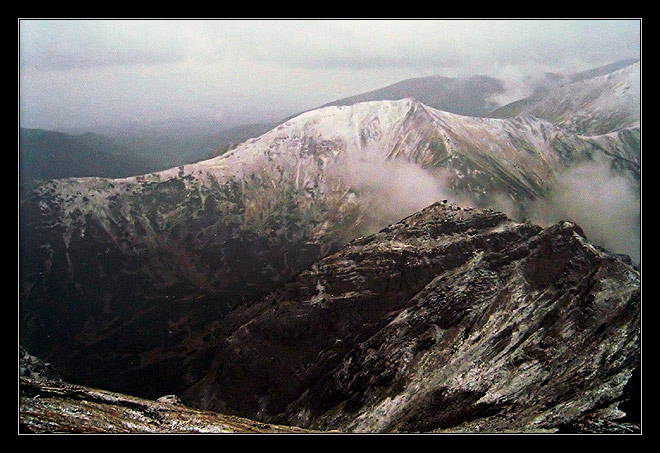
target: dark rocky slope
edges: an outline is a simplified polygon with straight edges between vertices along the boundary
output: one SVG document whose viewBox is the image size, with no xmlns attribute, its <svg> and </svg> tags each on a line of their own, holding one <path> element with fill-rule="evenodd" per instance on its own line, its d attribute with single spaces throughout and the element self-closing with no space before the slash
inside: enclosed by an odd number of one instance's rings
<svg viewBox="0 0 660 453">
<path fill-rule="evenodd" d="M 372 236 L 360 238 L 300 274 L 295 280 L 256 303 L 231 311 L 218 331 L 219 342 L 206 375 L 186 392 L 185 399 L 200 407 L 267 421 L 321 429 L 336 429 L 349 432 L 555 432 L 596 414 L 612 414 L 618 404 L 630 396 L 631 375 L 640 362 L 640 274 L 627 260 L 591 245 L 577 225 L 564 221 L 546 229 L 527 223 L 514 223 L 501 213 L 489 210 L 464 209 L 450 204 L 437 203 Z"/>
<path fill-rule="evenodd" d="M 245 196 L 236 182 L 189 185 L 186 178 L 155 182 L 146 178 L 132 185 L 116 180 L 60 180 L 56 182 L 63 190 L 35 193 L 21 206 L 20 239 L 21 316 L 20 340 L 30 352 L 56 365 L 65 380 L 149 398 L 180 391 L 188 382 L 186 356 L 213 340 L 205 340 L 204 325 L 219 318 L 236 305 L 258 297 L 312 264 L 332 241 L 321 243 L 310 238 L 309 229 L 318 223 L 314 218 L 299 221 L 300 210 L 295 195 L 284 189 L 268 200 L 270 223 L 260 230 L 247 221 Z"/>
<path fill-rule="evenodd" d="M 236 306 L 214 322 L 192 331 L 180 348 L 196 345 L 185 357 L 185 380 L 192 383 L 180 396 L 187 406 L 172 398 L 150 401 L 51 380 L 58 377 L 51 366 L 21 351 L 21 383 L 20 420 L 22 432 L 303 432 L 310 430 L 350 432 L 640 432 L 640 272 L 625 258 L 592 246 L 577 225 L 563 221 L 549 228 L 511 221 L 503 213 L 437 203 L 375 234 L 357 239 L 299 274 L 294 280 L 255 303 Z M 163 392 L 162 384 L 172 377 L 153 373 L 141 377 L 154 383 L 153 392 Z M 159 349 L 160 360 L 181 359 L 181 349 Z M 162 366 L 174 375 L 182 368 Z"/>
<path fill-rule="evenodd" d="M 19 374 L 22 376 L 33 379 L 44 380 L 62 380 L 56 369 L 50 363 L 44 362 L 40 359 L 30 354 L 21 346 L 19 346 Z"/>
</svg>

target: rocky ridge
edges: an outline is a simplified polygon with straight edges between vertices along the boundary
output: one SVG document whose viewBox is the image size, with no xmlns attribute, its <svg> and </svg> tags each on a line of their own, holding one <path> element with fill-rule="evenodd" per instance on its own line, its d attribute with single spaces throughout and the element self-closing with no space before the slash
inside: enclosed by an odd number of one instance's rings
<svg viewBox="0 0 660 453">
<path fill-rule="evenodd" d="M 373 235 L 359 238 L 299 274 L 295 279 L 256 302 L 235 308 L 220 322 L 206 327 L 218 341 L 188 358 L 198 364 L 195 383 L 175 398 L 144 401 L 58 382 L 21 378 L 21 417 L 23 428 L 32 432 L 303 432 L 308 429 L 341 432 L 433 432 L 437 433 L 476 432 L 639 432 L 639 414 L 640 322 L 640 272 L 625 259 L 591 245 L 577 225 L 565 221 L 548 228 L 513 221 L 497 211 L 465 208 L 441 201 Z"/>
<path fill-rule="evenodd" d="M 513 222 L 501 213 L 438 203 L 372 236 L 354 240 L 337 253 L 322 260 L 261 301 L 233 311 L 227 318 L 209 373 L 185 393 L 196 406 L 279 423 L 352 432 L 551 432 L 593 411 L 623 402 L 624 390 L 640 360 L 640 272 L 619 257 L 592 246 L 577 225 L 565 221 L 547 229 Z"/>
<path fill-rule="evenodd" d="M 593 77 L 578 78 L 571 83 L 556 87 L 540 94 L 518 101 L 495 110 L 490 116 L 498 118 L 508 118 L 519 115 L 531 115 L 548 120 L 568 131 L 590 136 L 607 134 L 625 128 L 632 129 L 639 128 L 641 104 L 640 78 L 641 62 L 637 61 L 615 71 Z"/>
</svg>

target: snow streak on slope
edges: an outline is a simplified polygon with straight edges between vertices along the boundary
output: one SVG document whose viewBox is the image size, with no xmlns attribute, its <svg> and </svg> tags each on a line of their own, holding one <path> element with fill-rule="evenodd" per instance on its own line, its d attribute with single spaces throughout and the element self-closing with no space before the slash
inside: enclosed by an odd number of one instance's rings
<svg viewBox="0 0 660 453">
<path fill-rule="evenodd" d="M 640 61 L 608 74 L 580 80 L 545 92 L 540 95 L 512 103 L 495 111 L 491 116 L 505 118 L 524 114 L 546 119 L 569 131 L 585 135 L 601 135 L 621 129 L 639 127 L 641 114 Z"/>
<path fill-rule="evenodd" d="M 605 158 L 605 162 L 617 160 L 631 167 L 633 179 L 639 179 L 639 159 L 620 135 L 586 137 L 571 133 L 546 120 L 522 115 L 506 119 L 467 117 L 437 110 L 410 99 L 395 101 L 375 101 L 346 106 L 331 106 L 304 113 L 257 138 L 249 140 L 223 156 L 150 175 L 121 180 L 129 184 L 140 180 L 157 181 L 186 177 L 207 185 L 212 181 L 222 184 L 235 180 L 248 187 L 255 177 L 278 191 L 287 185 L 308 195 L 333 198 L 342 206 L 358 206 L 361 211 L 356 232 L 360 234 L 371 233 L 440 199 L 448 199 L 466 205 L 495 207 L 515 217 L 523 215 L 525 205 L 545 197 L 555 184 L 557 176 L 568 168 L 582 162 Z M 601 85 L 611 86 L 610 79 L 631 78 L 627 68 L 597 79 Z M 591 106 L 606 112 L 612 111 L 611 101 L 592 99 Z M 594 88 L 591 79 L 577 83 Z M 252 210 L 264 209 L 255 205 Z"/>
</svg>

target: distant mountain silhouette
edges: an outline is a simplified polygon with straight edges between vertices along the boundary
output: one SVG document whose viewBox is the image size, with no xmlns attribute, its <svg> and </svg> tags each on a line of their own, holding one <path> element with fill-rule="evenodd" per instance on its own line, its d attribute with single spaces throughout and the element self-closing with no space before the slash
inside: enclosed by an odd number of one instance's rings
<svg viewBox="0 0 660 453">
<path fill-rule="evenodd" d="M 454 78 L 439 76 L 424 77 L 408 79 L 382 88 L 331 102 L 323 106 L 342 105 L 350 105 L 360 102 L 383 100 L 397 100 L 407 98 L 412 98 L 428 106 L 444 111 L 461 115 L 476 116 L 484 116 L 498 106 L 488 99 L 490 95 L 504 92 L 504 84 L 501 80 L 486 76 L 476 76 L 461 78 Z"/>
<path fill-rule="evenodd" d="M 35 179 L 55 179 L 73 177 L 108 177 L 113 178 L 130 176 L 153 171 L 153 167 L 144 159 L 138 157 L 129 149 L 102 135 L 91 133 L 72 135 L 60 132 L 38 129 L 20 128 L 19 156 L 20 182 L 25 183 Z"/>
</svg>

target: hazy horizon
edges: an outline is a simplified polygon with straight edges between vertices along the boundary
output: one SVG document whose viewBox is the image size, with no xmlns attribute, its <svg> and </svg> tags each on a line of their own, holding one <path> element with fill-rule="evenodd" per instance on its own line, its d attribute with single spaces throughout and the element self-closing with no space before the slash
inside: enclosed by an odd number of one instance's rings
<svg viewBox="0 0 660 453">
<path fill-rule="evenodd" d="M 150 20 L 45 20 L 19 19 L 19 115 L 21 127 L 68 131 L 103 131 L 129 124 L 136 125 L 203 122 L 226 126 L 273 121 L 335 100 L 380 88 L 406 79 L 427 76 L 461 77 L 483 74 L 504 80 L 507 85 L 496 101 L 502 105 L 528 95 L 536 80 L 546 72 L 568 73 L 582 71 L 628 58 L 640 58 L 641 20 Z"/>
</svg>

